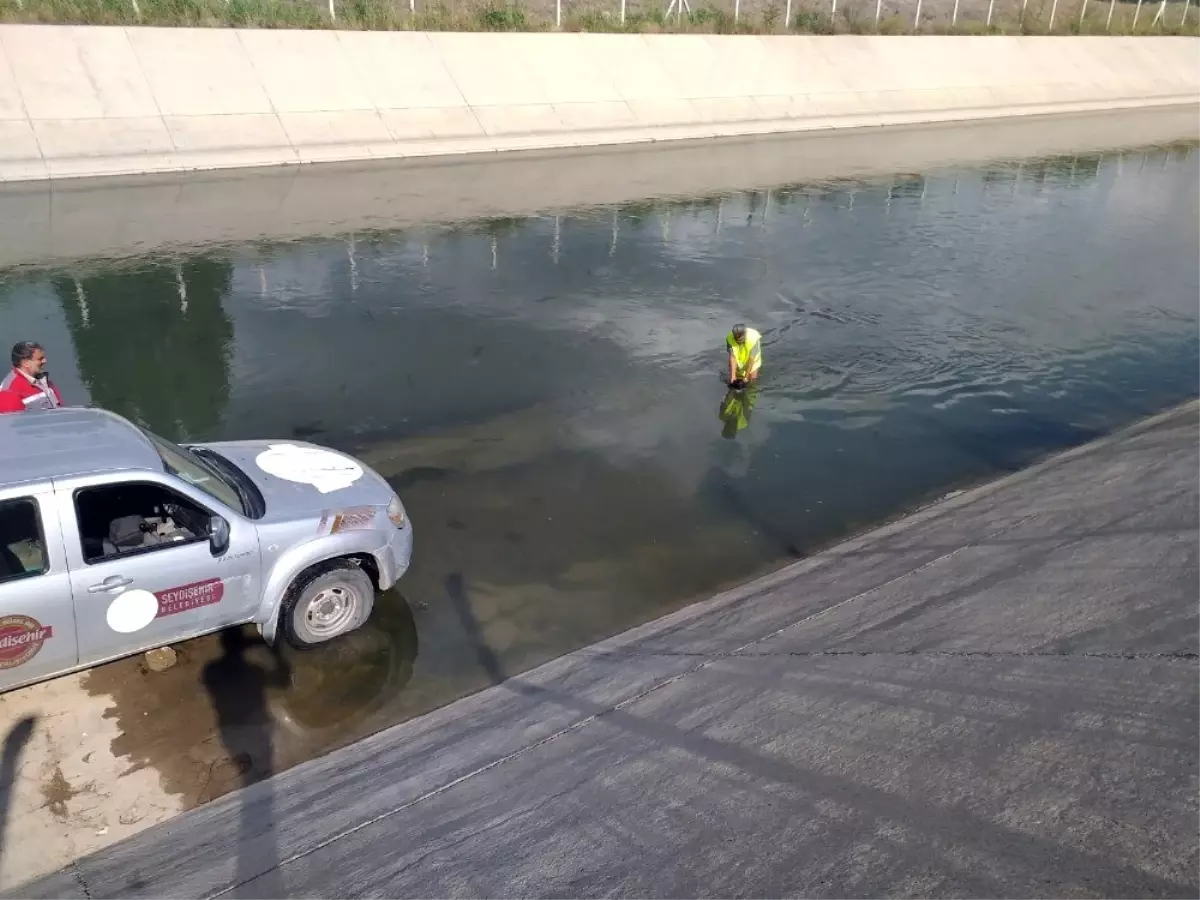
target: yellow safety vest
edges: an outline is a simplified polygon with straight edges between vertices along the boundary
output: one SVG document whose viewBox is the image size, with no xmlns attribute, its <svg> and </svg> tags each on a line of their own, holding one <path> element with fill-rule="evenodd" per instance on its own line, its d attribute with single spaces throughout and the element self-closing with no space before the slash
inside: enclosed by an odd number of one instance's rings
<svg viewBox="0 0 1200 900">
<path fill-rule="evenodd" d="M 734 357 L 739 377 L 759 371 L 762 363 L 761 344 L 761 335 L 757 330 L 747 327 L 744 343 L 738 343 L 731 330 L 726 339 L 727 347 Z"/>
</svg>

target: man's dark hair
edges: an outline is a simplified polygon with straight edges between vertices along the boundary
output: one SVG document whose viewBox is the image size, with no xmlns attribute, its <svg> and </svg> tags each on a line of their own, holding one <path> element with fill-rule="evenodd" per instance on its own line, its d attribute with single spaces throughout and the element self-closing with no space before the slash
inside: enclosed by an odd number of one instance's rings
<svg viewBox="0 0 1200 900">
<path fill-rule="evenodd" d="M 20 341 L 13 345 L 11 356 L 12 366 L 15 368 L 19 367 L 21 363 L 32 358 L 35 352 L 39 350 L 44 350 L 43 346 L 36 342 L 28 341 Z"/>
</svg>

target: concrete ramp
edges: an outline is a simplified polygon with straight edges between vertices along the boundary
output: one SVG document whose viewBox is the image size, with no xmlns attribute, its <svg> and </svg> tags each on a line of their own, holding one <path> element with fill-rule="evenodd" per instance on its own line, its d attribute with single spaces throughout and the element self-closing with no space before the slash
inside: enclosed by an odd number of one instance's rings
<svg viewBox="0 0 1200 900">
<path fill-rule="evenodd" d="M 605 145 L 1182 104 L 1200 103 L 1200 41 L 1194 38 L 769 36 L 360 32 L 0 25 L 0 182 Z"/>
</svg>

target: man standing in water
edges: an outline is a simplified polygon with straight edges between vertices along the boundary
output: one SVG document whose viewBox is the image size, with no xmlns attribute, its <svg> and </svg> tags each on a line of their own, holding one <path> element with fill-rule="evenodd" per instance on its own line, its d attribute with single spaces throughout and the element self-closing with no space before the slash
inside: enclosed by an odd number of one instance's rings
<svg viewBox="0 0 1200 900">
<path fill-rule="evenodd" d="M 761 343 L 761 336 L 758 331 L 740 323 L 734 326 L 726 338 L 729 362 L 729 386 L 738 389 L 757 381 L 762 364 Z"/>
</svg>

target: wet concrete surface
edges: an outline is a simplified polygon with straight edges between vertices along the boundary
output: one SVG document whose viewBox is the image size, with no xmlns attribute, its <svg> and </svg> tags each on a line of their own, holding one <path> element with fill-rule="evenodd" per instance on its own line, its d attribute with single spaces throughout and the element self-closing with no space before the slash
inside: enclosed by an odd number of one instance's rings
<svg viewBox="0 0 1200 900">
<path fill-rule="evenodd" d="M 512 678 L 478 631 L 477 650 L 496 686 L 225 798 L 20 889 L 20 896 L 764 896 L 1196 896 L 1200 890 L 1198 613 L 1200 517 L 1198 403 L 934 506 L 738 589 Z"/>
</svg>

